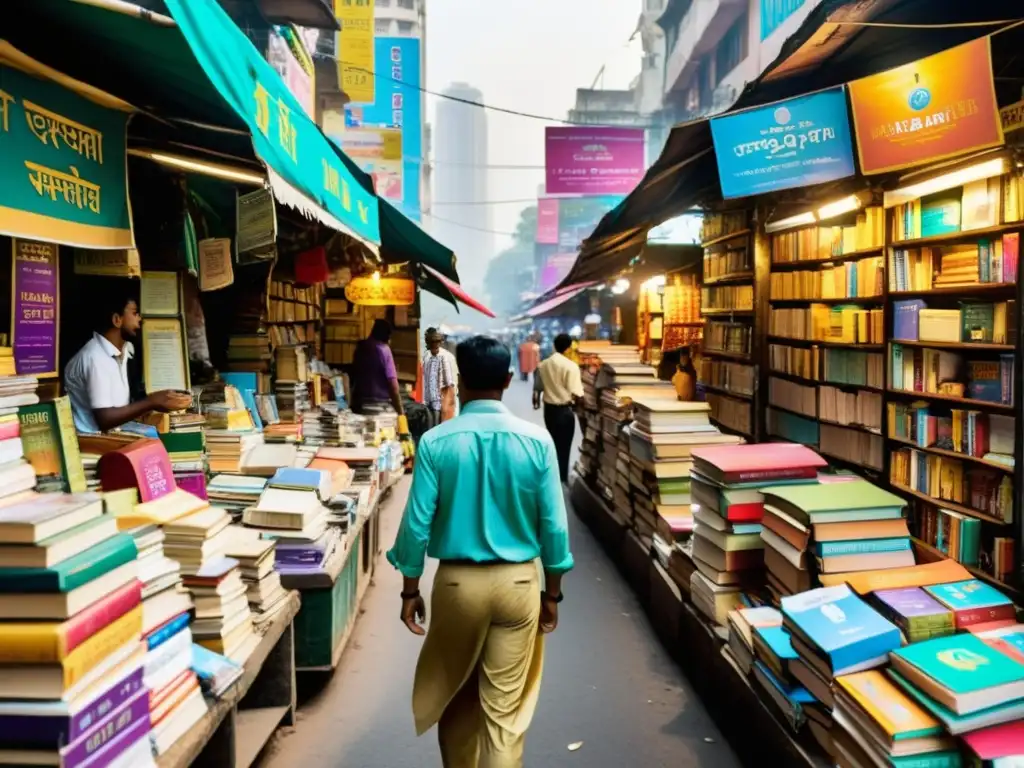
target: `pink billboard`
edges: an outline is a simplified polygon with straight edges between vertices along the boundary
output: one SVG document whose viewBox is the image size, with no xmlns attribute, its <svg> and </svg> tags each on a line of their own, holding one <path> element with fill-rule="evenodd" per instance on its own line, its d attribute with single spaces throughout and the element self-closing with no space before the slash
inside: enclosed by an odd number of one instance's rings
<svg viewBox="0 0 1024 768">
<path fill-rule="evenodd" d="M 630 193 L 643 176 L 645 168 L 645 146 L 644 129 L 590 126 L 552 127 L 545 128 L 546 178 L 546 194 L 551 195 L 624 195 Z"/>
<path fill-rule="evenodd" d="M 554 198 L 538 198 L 537 227 L 535 241 L 539 244 L 557 244 L 559 240 L 559 200 Z"/>
<path fill-rule="evenodd" d="M 577 253 L 559 253 L 550 257 L 543 266 L 539 282 L 539 291 L 543 294 L 556 287 L 568 274 L 577 259 Z"/>
</svg>

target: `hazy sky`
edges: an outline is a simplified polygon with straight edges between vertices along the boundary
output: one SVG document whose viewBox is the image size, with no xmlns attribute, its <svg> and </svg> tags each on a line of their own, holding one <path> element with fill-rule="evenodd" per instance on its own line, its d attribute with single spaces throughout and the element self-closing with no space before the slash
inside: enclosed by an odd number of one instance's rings
<svg viewBox="0 0 1024 768">
<path fill-rule="evenodd" d="M 452 82 L 465 82 L 482 90 L 486 104 L 563 119 L 575 101 L 575 88 L 590 86 L 603 64 L 607 67 L 603 88 L 625 88 L 640 69 L 640 39 L 628 45 L 640 14 L 641 0 L 426 0 L 427 90 L 441 92 Z M 487 111 L 490 165 L 544 165 L 544 121 Z M 490 170 L 488 178 L 488 200 L 533 198 L 544 179 L 542 170 Z M 513 232 L 522 205 L 491 205 L 491 230 Z M 428 96 L 427 119 L 436 125 L 436 97 Z M 510 245 L 510 237 L 494 237 L 498 251 Z M 451 206 L 438 206 L 434 212 L 441 217 L 452 214 Z"/>
</svg>

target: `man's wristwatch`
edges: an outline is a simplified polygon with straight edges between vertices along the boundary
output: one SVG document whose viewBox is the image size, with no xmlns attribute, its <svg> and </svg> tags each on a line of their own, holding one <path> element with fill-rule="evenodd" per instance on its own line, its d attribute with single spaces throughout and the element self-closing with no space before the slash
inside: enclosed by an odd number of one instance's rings
<svg viewBox="0 0 1024 768">
<path fill-rule="evenodd" d="M 542 597 L 551 601 L 557 604 L 559 604 L 563 601 L 564 597 L 564 593 L 560 593 L 557 597 L 552 595 L 546 591 L 541 592 Z"/>
<path fill-rule="evenodd" d="M 421 594 L 419 589 L 409 593 L 403 591 L 400 596 L 403 600 L 407 600 L 419 598 Z"/>
</svg>

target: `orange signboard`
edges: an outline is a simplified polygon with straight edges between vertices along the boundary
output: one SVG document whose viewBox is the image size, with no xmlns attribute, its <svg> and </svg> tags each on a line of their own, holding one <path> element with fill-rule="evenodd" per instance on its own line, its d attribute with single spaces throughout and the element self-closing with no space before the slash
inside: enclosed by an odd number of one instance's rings
<svg viewBox="0 0 1024 768">
<path fill-rule="evenodd" d="M 345 286 L 345 296 L 352 304 L 367 306 L 397 306 L 410 305 L 415 302 L 416 284 L 413 280 L 407 278 L 391 277 L 375 275 L 355 277 Z"/>
<path fill-rule="evenodd" d="M 994 90 L 989 39 L 984 37 L 893 69 L 852 82 L 849 86 L 861 171 L 865 174 L 878 174 L 1003 144 L 1003 133 Z"/>
</svg>

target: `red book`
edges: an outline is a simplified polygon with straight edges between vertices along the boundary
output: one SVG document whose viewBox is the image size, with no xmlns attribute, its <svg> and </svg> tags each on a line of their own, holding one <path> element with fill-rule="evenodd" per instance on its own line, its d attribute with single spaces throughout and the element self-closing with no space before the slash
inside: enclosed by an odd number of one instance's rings
<svg viewBox="0 0 1024 768">
<path fill-rule="evenodd" d="M 105 454 L 99 459 L 98 470 L 103 490 L 110 491 L 132 488 L 138 489 L 140 502 L 149 502 L 160 498 L 172 492 L 176 487 L 171 464 L 166 448 L 160 440 L 142 439 Z"/>
<path fill-rule="evenodd" d="M 142 584 L 137 581 L 132 581 L 83 610 L 64 623 L 64 628 L 66 652 L 69 653 L 95 634 L 129 612 L 141 603 Z"/>
<path fill-rule="evenodd" d="M 797 479 L 815 479 L 819 469 L 827 466 L 827 462 L 813 451 L 805 446 L 793 443 L 762 443 L 700 448 L 691 452 L 696 472 L 722 485 L 727 485 Z"/>
<path fill-rule="evenodd" d="M 0 421 L 0 441 L 17 438 L 20 436 L 20 421 L 16 418 L 9 421 Z"/>
<path fill-rule="evenodd" d="M 961 738 L 979 760 L 987 762 L 997 760 L 1001 758 L 1018 756 L 1024 753 L 1024 720 L 1016 721 L 963 734 Z"/>
</svg>

